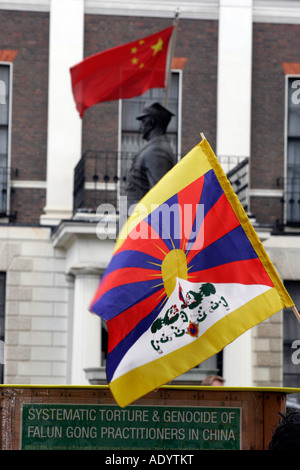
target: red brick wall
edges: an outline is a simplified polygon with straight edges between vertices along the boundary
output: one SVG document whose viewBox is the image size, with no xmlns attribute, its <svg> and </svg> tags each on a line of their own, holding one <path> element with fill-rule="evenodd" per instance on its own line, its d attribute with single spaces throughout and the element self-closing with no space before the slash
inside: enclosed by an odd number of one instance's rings
<svg viewBox="0 0 300 470">
<path fill-rule="evenodd" d="M 12 218 L 12 221 L 18 224 L 31 225 L 38 225 L 40 217 L 46 204 L 46 200 L 45 199 L 46 193 L 44 189 L 14 188 L 11 191 L 11 205 L 10 214 Z"/>
<path fill-rule="evenodd" d="M 251 212 L 255 215 L 257 222 L 263 225 L 271 225 L 273 229 L 278 230 L 282 230 L 282 226 L 283 220 L 282 216 L 283 214 L 283 208 L 282 199 L 279 197 L 255 197 L 257 196 L 251 198 Z"/>
</svg>

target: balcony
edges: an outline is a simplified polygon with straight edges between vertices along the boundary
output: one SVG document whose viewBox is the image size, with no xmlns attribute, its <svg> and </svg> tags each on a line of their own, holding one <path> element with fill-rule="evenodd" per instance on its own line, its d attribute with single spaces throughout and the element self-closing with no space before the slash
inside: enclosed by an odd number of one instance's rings
<svg viewBox="0 0 300 470">
<path fill-rule="evenodd" d="M 228 180 L 229 180 L 245 211 L 247 212 L 249 207 L 248 189 L 249 187 L 249 158 L 233 157 L 221 157 L 220 162 L 223 168 L 227 175 Z"/>
<path fill-rule="evenodd" d="M 106 151 L 95 151 L 89 150 L 85 152 L 75 168 L 74 177 L 74 213 L 91 213 L 96 212 L 100 204 L 109 204 L 113 206 L 118 213 L 118 201 L 120 194 L 124 196 L 128 169 L 129 171 L 131 164 L 134 154 L 129 152 L 120 152 L 108 150 Z"/>
<path fill-rule="evenodd" d="M 281 201 L 283 210 L 283 225 L 291 227 L 300 227 L 300 177 L 294 176 L 296 177 L 279 178 L 277 182 L 279 187 L 283 188 L 283 193 L 284 195 Z"/>
<path fill-rule="evenodd" d="M 73 205 L 74 215 L 83 214 L 95 214 L 98 207 L 102 204 L 109 204 L 116 214 L 119 209 L 118 203 L 120 195 L 125 195 L 125 190 L 127 177 L 135 152 L 100 151 L 88 150 L 83 155 L 81 159 L 76 166 L 74 174 L 74 192 Z M 249 159 L 240 157 L 220 157 L 220 162 L 229 179 L 245 210 L 248 208 L 248 187 Z"/>
</svg>

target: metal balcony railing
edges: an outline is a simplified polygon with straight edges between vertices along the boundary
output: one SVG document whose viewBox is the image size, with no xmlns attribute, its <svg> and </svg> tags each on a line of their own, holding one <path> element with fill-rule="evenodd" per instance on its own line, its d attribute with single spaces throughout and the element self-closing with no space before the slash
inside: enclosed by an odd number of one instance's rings
<svg viewBox="0 0 300 470">
<path fill-rule="evenodd" d="M 283 190 L 283 197 L 281 201 L 283 206 L 283 215 L 284 225 L 292 226 L 296 227 L 300 227 L 300 177 L 290 177 L 286 178 L 278 178 L 278 184 Z"/>
<path fill-rule="evenodd" d="M 85 152 L 75 168 L 74 177 L 74 213 L 83 212 L 96 212 L 100 204 L 110 204 L 115 208 L 115 212 L 118 213 L 118 204 L 119 196 L 126 195 L 125 191 L 128 172 L 136 152 L 98 151 L 94 151 L 90 150 Z M 238 157 L 220 157 L 219 160 L 243 206 L 247 211 L 248 203 L 248 185 L 249 159 Z"/>
<path fill-rule="evenodd" d="M 245 211 L 247 212 L 249 207 L 248 191 L 249 187 L 249 158 L 242 158 L 238 157 L 234 163 L 232 156 L 229 160 L 222 163 L 222 158 L 220 161 L 221 164 L 226 173 L 229 180 Z M 229 167 L 228 171 L 226 171 L 226 167 Z"/>
<path fill-rule="evenodd" d="M 74 177 L 74 212 L 79 211 L 96 211 L 100 204 L 111 204 L 118 210 L 118 196 L 125 194 L 125 190 L 128 170 L 129 170 L 134 156 L 134 152 L 120 152 L 108 150 L 106 151 L 95 151 L 89 150 L 85 152 L 75 168 Z"/>
</svg>

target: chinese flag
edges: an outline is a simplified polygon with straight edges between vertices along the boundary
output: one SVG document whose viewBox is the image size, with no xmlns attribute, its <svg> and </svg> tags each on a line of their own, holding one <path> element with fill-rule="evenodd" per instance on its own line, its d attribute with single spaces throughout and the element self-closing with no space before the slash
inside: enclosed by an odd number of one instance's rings
<svg viewBox="0 0 300 470">
<path fill-rule="evenodd" d="M 105 101 L 111 101 L 123 98 L 130 98 L 141 95 L 151 88 L 164 88 L 166 84 L 167 57 L 170 44 L 170 40 L 174 26 L 172 26 L 157 33 L 124 45 L 119 46 L 96 54 L 85 59 L 81 62 L 70 69 L 73 93 L 77 109 L 81 117 L 83 117 L 84 111 L 95 104 Z"/>
</svg>

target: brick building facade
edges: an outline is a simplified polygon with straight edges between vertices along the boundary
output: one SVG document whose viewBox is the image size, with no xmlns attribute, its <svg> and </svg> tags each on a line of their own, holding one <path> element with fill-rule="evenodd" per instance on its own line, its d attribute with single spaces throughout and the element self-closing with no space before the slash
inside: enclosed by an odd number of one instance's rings
<svg viewBox="0 0 300 470">
<path fill-rule="evenodd" d="M 253 193 L 251 200 L 251 210 L 256 216 L 258 221 L 262 224 L 270 224 L 274 226 L 282 221 L 282 180 L 285 170 L 285 130 L 286 108 L 286 87 L 284 63 L 296 63 L 299 59 L 299 26 L 294 24 L 277 24 L 253 23 L 253 56 L 252 79 L 252 102 L 251 165 L 251 181 L 250 186 Z M 275 193 L 270 199 L 258 194 L 257 189 L 271 190 Z"/>
<path fill-rule="evenodd" d="M 2 308 L 2 340 L 5 345 L 5 361 L 2 380 L 7 383 L 83 384 L 104 379 L 105 331 L 99 319 L 87 314 L 87 306 L 113 251 L 113 239 L 98 240 L 95 213 L 98 205 L 112 197 L 117 186 L 111 169 L 104 171 L 100 151 L 112 155 L 122 151 L 122 102 L 109 102 L 89 108 L 81 121 L 72 98 L 69 68 L 87 56 L 166 28 L 173 22 L 174 6 L 169 8 L 157 0 L 140 6 L 134 11 L 124 2 L 101 2 L 102 6 L 83 0 L 30 0 L 23 2 L 0 2 L 0 66 L 10 66 L 10 107 L 6 164 L 8 178 L 2 188 L 6 196 L 5 209 L 0 220 L 0 269 L 5 287 L 5 301 Z M 232 171 L 232 179 L 241 187 L 239 179 L 244 178 L 245 206 L 282 279 L 290 285 L 297 301 L 300 271 L 297 265 L 300 249 L 297 222 L 289 226 L 286 222 L 286 199 L 288 77 L 299 77 L 300 9 L 298 2 L 266 2 L 246 0 L 229 2 L 212 0 L 196 2 L 177 2 L 180 12 L 173 72 L 178 74 L 178 155 L 183 157 L 200 139 L 200 131 L 204 133 L 224 167 Z M 224 375 L 227 385 L 300 386 L 297 365 L 291 363 L 292 343 L 300 333 L 297 323 L 292 326 L 294 337 L 285 336 L 294 320 L 292 313 L 280 312 L 237 340 L 222 353 L 222 365 L 215 363 L 216 370 Z M 199 380 L 211 369 L 211 365 L 187 374 L 186 380 Z M 247 162 L 244 176 L 235 170 L 240 162 Z M 78 188 L 82 202 L 77 205 Z"/>
<path fill-rule="evenodd" d="M 11 173 L 10 206 L 10 214 L 17 223 L 34 224 L 39 223 L 39 217 L 45 204 L 45 190 L 47 151 L 47 119 L 48 85 L 49 33 L 49 14 L 40 12 L 9 10 L 0 10 L 1 27 L 1 53 L 5 58 L 5 53 L 12 51 L 16 54 L 12 62 L 13 72 L 13 93 L 11 114 L 14 118 L 11 128 L 11 140 L 10 163 Z M 28 183 L 24 186 L 24 181 L 31 182 L 30 188 Z"/>
</svg>

